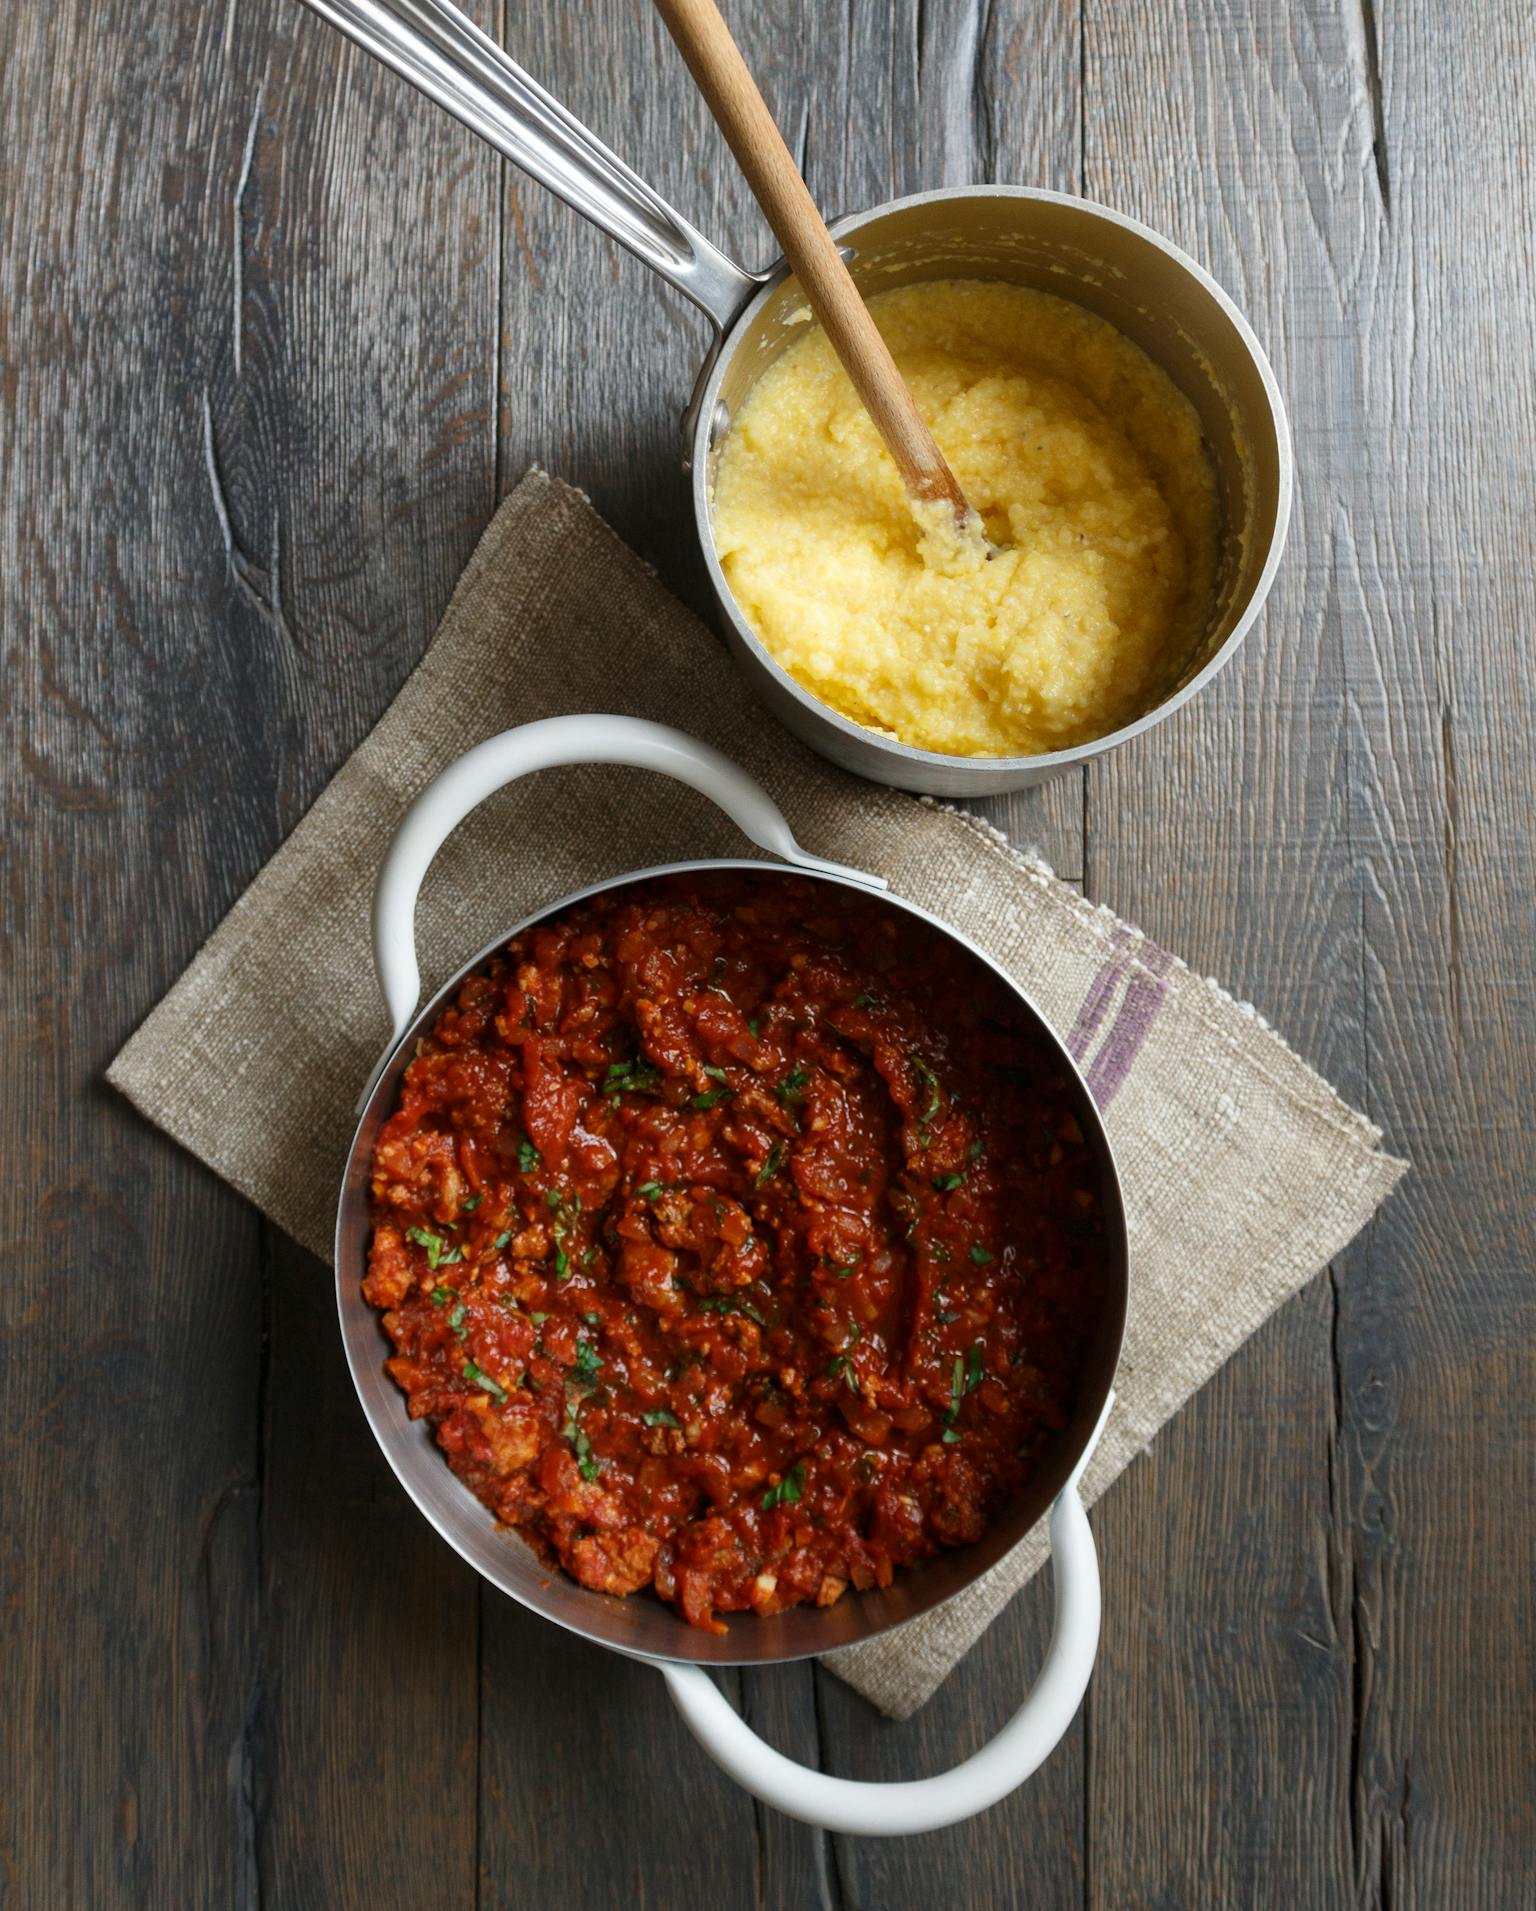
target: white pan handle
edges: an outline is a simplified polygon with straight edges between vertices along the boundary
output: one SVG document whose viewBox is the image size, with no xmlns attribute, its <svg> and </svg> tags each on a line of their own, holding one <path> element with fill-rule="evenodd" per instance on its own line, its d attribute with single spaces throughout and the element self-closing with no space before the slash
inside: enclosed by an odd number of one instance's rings
<svg viewBox="0 0 1536 1911">
<path fill-rule="evenodd" d="M 420 987 L 413 921 L 421 883 L 436 853 L 452 830 L 485 799 L 506 785 L 539 769 L 575 763 L 609 763 L 655 770 L 694 787 L 717 804 L 754 843 L 800 868 L 855 880 L 867 887 L 886 888 L 884 879 L 809 854 L 798 845 L 778 807 L 754 781 L 719 751 L 677 730 L 648 721 L 617 715 L 574 715 L 541 720 L 500 733 L 469 750 L 435 778 L 409 806 L 386 855 L 373 901 L 373 941 L 376 970 L 393 1027 L 386 1060 L 415 1015 Z"/>
<path fill-rule="evenodd" d="M 998 1802 L 1028 1778 L 1054 1749 L 1074 1717 L 1085 1694 L 1095 1656 L 1100 1624 L 1100 1587 L 1096 1551 L 1077 1486 L 1114 1403 L 1111 1394 L 1083 1454 L 1052 1508 L 1050 1527 L 1055 1615 L 1052 1637 L 1042 1669 L 1020 1709 L 984 1748 L 946 1773 L 910 1782 L 862 1782 L 838 1778 L 792 1762 L 756 1737 L 701 1666 L 661 1663 L 674 1703 L 697 1740 L 731 1778 L 759 1799 L 792 1817 L 830 1831 L 863 1835 L 900 1835 L 933 1830 L 962 1821 Z"/>
</svg>

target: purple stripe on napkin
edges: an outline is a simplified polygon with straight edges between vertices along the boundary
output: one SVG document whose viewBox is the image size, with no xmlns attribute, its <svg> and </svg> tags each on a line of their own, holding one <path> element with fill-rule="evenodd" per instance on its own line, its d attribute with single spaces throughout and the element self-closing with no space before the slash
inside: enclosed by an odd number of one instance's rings
<svg viewBox="0 0 1536 1911">
<path fill-rule="evenodd" d="M 1070 1053 L 1085 1069 L 1085 1082 L 1101 1110 L 1108 1107 L 1124 1084 L 1169 992 L 1168 978 L 1175 958 L 1162 948 L 1119 925 L 1114 933 L 1113 952 L 1098 972 L 1085 997 L 1066 1042 Z M 1131 976 L 1110 1029 L 1091 1062 L 1086 1059 L 1124 976 Z"/>
</svg>

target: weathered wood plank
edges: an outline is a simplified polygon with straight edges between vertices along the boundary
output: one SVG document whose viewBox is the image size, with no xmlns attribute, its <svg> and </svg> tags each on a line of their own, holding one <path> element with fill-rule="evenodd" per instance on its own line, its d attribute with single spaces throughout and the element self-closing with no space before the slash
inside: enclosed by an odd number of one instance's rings
<svg viewBox="0 0 1536 1911">
<path fill-rule="evenodd" d="M 1136 1608 L 1169 1649 L 1160 1664 L 1112 1621 L 1102 1690 L 1129 1664 L 1140 1699 L 1120 1748 L 1095 1765 L 1090 1810 L 1106 1827 L 1094 1895 L 1117 1905 L 1220 1880 L 1228 1897 L 1277 1894 L 1292 1902 L 1513 1903 L 1530 1868 L 1529 1670 L 1469 1662 L 1465 1646 L 1530 1622 L 1530 1586 L 1516 1528 L 1529 1529 L 1530 1255 L 1519 1119 L 1488 1110 L 1480 1067 L 1498 1055 L 1496 1096 L 1512 1111 L 1530 1097 L 1532 1043 L 1510 1003 L 1530 1000 L 1528 840 L 1493 854 L 1485 821 L 1529 784 L 1529 688 L 1517 688 L 1512 637 L 1529 616 L 1530 530 L 1510 507 L 1514 445 L 1529 414 L 1529 243 L 1487 262 L 1479 235 L 1484 197 L 1530 212 L 1516 154 L 1529 134 L 1529 97 L 1503 90 L 1485 181 L 1467 177 L 1461 143 L 1440 131 L 1446 89 L 1473 91 L 1487 51 L 1417 7 L 1377 23 L 1372 11 L 1263 8 L 1237 36 L 1225 10 L 1140 8 L 1097 22 L 1088 33 L 1089 190 L 1127 204 L 1204 255 L 1273 338 L 1296 429 L 1302 488 L 1285 587 L 1259 638 L 1213 695 L 1090 782 L 1088 871 L 1093 891 L 1254 996 L 1415 1159 L 1419 1171 L 1336 1272 L 1336 1307 L 1307 1298 L 1168 1431 L 1150 1468 L 1106 1509 L 1106 1542 L 1138 1540 Z M 1158 1528 L 1223 1531 L 1253 1518 L 1258 1483 L 1284 1466 L 1285 1511 L 1266 1492 L 1262 1579 L 1224 1580 L 1219 1549 L 1178 1580 L 1152 1541 Z M 1442 322 L 1475 280 L 1485 306 L 1523 316 L 1499 342 L 1477 331 L 1473 376 Z M 1473 1400 L 1500 1432 L 1474 1489 L 1448 1435 Z M 1153 1757 L 1192 1775 L 1190 1814 L 1137 1782 Z M 1461 556 L 1468 522 L 1508 561 L 1468 571 Z M 1217 1809 L 1211 1719 L 1218 1724 L 1237 1811 Z M 1241 1663 L 1211 1659 L 1209 1640 L 1242 1635 Z M 1475 1195 L 1457 1159 L 1470 1150 L 1490 1179 Z M 1476 421 L 1497 412 L 1513 429 L 1487 438 Z M 1194 172 L 1165 163 L 1178 150 L 1207 156 Z M 1315 1433 L 1330 1404 L 1326 1473 Z M 1312 1788 L 1307 1811 L 1295 1809 L 1299 1771 Z M 1269 1407 L 1290 1401 L 1280 1442 Z"/>
<path fill-rule="evenodd" d="M 264 7 L 233 17 L 225 146 L 239 159 L 229 266 L 207 265 L 235 294 L 233 335 L 210 377 L 210 477 L 222 490 L 235 602 L 249 648 L 270 658 L 279 682 L 260 699 L 273 765 L 269 851 L 388 700 L 424 645 L 494 502 L 500 162 L 476 141 L 297 6 Z M 336 1337 L 330 1273 L 275 1235 L 270 1243 L 256 1816 L 262 1903 L 302 1905 L 473 1899 L 478 1852 L 479 1585 L 401 1494 L 359 1416 Z"/>
<path fill-rule="evenodd" d="M 1360 370 L 1370 428 L 1354 509 L 1340 520 L 1336 562 L 1350 704 L 1350 820 L 1362 864 L 1364 1089 L 1418 1168 L 1339 1282 L 1340 1479 L 1355 1612 L 1351 1822 L 1358 1894 L 1399 1905 L 1513 1906 L 1528 1901 L 1536 1858 L 1532 1749 L 1536 1680 L 1528 1653 L 1508 1649 L 1536 1626 L 1531 1512 L 1536 1474 L 1536 1313 L 1530 1108 L 1536 1096 L 1536 855 L 1530 826 L 1536 708 L 1528 636 L 1536 617 L 1528 445 L 1536 422 L 1536 199 L 1528 159 L 1536 129 L 1527 10 L 1501 3 L 1464 17 L 1417 5 L 1361 19 L 1352 68 L 1385 227 L 1379 274 L 1359 304 Z M 1479 131 L 1470 144 L 1446 101 L 1465 101 Z"/>
<path fill-rule="evenodd" d="M 10 24 L 0 122 L 6 171 L 0 265 L 0 506 L 7 735 L 0 762 L 6 842 L 0 1001 L 0 1106 L 9 1171 L 0 1186 L 0 1503 L 0 1767 L 0 1897 L 13 1904 L 250 1903 L 255 1839 L 246 1789 L 255 1662 L 260 1295 L 255 1218 L 94 1085 L 99 1070 L 232 895 L 230 866 L 254 859 L 259 824 L 242 804 L 218 805 L 231 777 L 264 785 L 253 743 L 203 731 L 204 687 L 228 682 L 232 656 L 206 629 L 220 591 L 217 543 L 201 566 L 153 531 L 202 494 L 202 444 L 167 328 L 213 329 L 223 317 L 199 275 L 218 169 L 203 154 L 219 105 L 169 99 L 158 76 L 176 61 L 206 56 L 193 27 L 108 3 L 90 12 L 31 11 Z M 127 131 L 133 124 L 165 163 L 138 165 Z"/>
</svg>

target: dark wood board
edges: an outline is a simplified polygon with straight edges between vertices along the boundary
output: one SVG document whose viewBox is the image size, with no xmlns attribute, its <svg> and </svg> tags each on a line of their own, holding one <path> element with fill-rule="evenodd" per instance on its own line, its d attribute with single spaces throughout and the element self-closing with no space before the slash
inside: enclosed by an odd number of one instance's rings
<svg viewBox="0 0 1536 1911">
<path fill-rule="evenodd" d="M 1195 252 L 1244 303 L 1274 355 L 1296 427 L 1301 492 L 1283 579 L 1259 630 L 1219 684 L 1152 737 L 1089 771 L 986 812 L 1076 882 L 1251 999 L 1416 1162 L 1379 1222 L 1181 1414 L 1095 1515 L 1107 1574 L 1105 1645 L 1084 1717 L 1031 1785 L 969 1827 L 900 1842 L 827 1838 L 755 1806 L 706 1764 L 648 1673 L 544 1627 L 483 1590 L 405 1502 L 351 1404 L 324 1272 L 104 1090 L 103 1067 L 382 709 L 421 650 L 497 497 L 534 461 L 573 479 L 690 603 L 705 606 L 677 457 L 677 417 L 706 338 L 697 313 L 289 0 L 17 8 L 0 42 L 0 588 L 4 593 L 3 1131 L 21 1170 L 1 1182 L 0 1905 L 572 1903 L 1516 1906 L 1536 1866 L 1532 1796 L 1533 1100 L 1532 596 L 1533 61 L 1518 8 L 1090 0 L 796 0 L 728 12 L 828 212 L 975 177 L 1079 189 L 1147 219 Z M 676 56 L 642 0 L 482 4 L 475 16 L 698 224 L 751 264 L 772 248 Z M 733 1674 L 731 1695 L 783 1750 L 861 1778 L 933 1771 L 1000 1723 L 1044 1649 L 1049 1598 L 1032 1586 L 914 1720 L 894 1725 L 817 1667 Z"/>
</svg>

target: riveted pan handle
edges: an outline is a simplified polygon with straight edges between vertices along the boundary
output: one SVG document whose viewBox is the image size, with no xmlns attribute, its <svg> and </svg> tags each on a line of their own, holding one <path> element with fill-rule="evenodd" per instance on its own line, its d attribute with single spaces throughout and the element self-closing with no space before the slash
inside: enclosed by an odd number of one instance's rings
<svg viewBox="0 0 1536 1911">
<path fill-rule="evenodd" d="M 1020 1708 L 985 1747 L 950 1771 L 913 1782 L 862 1782 L 843 1779 L 794 1763 L 757 1738 L 702 1667 L 666 1662 L 660 1666 L 674 1703 L 697 1740 L 731 1778 L 752 1794 L 791 1817 L 831 1831 L 864 1835 L 902 1835 L 938 1829 L 967 1819 L 1002 1799 L 1032 1774 L 1055 1747 L 1074 1718 L 1087 1687 L 1097 1648 L 1101 1607 L 1097 1556 L 1077 1486 L 1114 1403 L 1111 1393 L 1083 1453 L 1053 1507 L 1050 1524 L 1055 1615 L 1051 1641 L 1041 1671 Z"/>
<path fill-rule="evenodd" d="M 505 731 L 471 749 L 438 775 L 411 804 L 386 854 L 374 898 L 373 943 L 377 974 L 393 1026 L 390 1044 L 364 1095 L 365 1101 L 394 1048 L 414 1017 L 421 989 L 413 926 L 421 881 L 443 841 L 471 811 L 494 792 L 525 775 L 544 768 L 577 763 L 609 763 L 659 771 L 700 791 L 717 804 L 755 844 L 801 868 L 857 881 L 867 887 L 886 888 L 885 879 L 809 854 L 798 845 L 781 811 L 755 781 L 719 751 L 671 727 L 629 717 L 593 714 L 550 718 Z"/>
<path fill-rule="evenodd" d="M 527 74 L 449 0 L 303 0 L 313 11 L 403 78 L 611 236 L 702 308 L 723 334 L 763 280 L 729 260 Z"/>
</svg>

